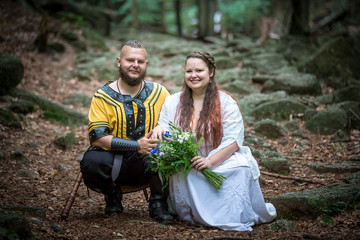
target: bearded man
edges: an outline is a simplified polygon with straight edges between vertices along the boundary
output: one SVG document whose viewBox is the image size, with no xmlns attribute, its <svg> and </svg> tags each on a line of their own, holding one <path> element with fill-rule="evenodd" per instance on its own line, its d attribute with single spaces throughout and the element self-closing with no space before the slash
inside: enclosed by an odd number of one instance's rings
<svg viewBox="0 0 360 240">
<path fill-rule="evenodd" d="M 122 186 L 127 186 L 128 191 L 135 191 L 150 185 L 149 216 L 161 223 L 173 223 L 173 217 L 167 212 L 166 200 L 167 196 L 162 190 L 162 185 L 157 173 L 151 171 L 149 154 L 151 149 L 157 145 L 157 139 L 151 139 L 152 130 L 157 124 L 162 105 L 169 93 L 164 87 L 157 83 L 149 82 L 144 80 L 148 63 L 146 50 L 140 42 L 135 40 L 126 42 L 121 51 L 117 61 L 120 78 L 115 81 L 107 83 L 94 94 L 89 112 L 89 120 L 88 131 L 91 145 L 84 155 L 80 165 L 85 185 L 93 190 L 104 194 L 106 204 L 105 213 L 109 215 L 123 212 L 122 199 Z"/>
</svg>

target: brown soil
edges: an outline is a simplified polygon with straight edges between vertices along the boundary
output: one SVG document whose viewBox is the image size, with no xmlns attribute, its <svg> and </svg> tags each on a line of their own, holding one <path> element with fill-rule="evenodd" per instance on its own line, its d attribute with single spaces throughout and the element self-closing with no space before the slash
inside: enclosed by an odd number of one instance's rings
<svg viewBox="0 0 360 240">
<path fill-rule="evenodd" d="M 331 222 L 326 224 L 321 217 L 313 220 L 297 220 L 295 229 L 287 232 L 269 229 L 270 224 L 256 225 L 252 232 L 227 231 L 201 226 L 196 226 L 177 220 L 171 225 L 161 225 L 152 220 L 148 215 L 147 203 L 142 191 L 124 195 L 124 213 L 116 216 L 104 216 L 103 209 L 105 204 L 102 195 L 91 191 L 88 195 L 87 189 L 82 182 L 69 216 L 65 222 L 60 219 L 60 214 L 70 193 L 79 170 L 79 162 L 77 158 L 83 154 L 88 145 L 87 126 L 72 128 L 50 123 L 44 120 L 42 110 L 24 116 L 23 127 L 19 129 L 11 128 L 0 125 L 0 148 L 5 157 L 0 162 L 0 205 L 27 205 L 42 208 L 46 213 L 46 219 L 38 219 L 41 224 L 36 224 L 36 218 L 29 217 L 36 239 L 360 239 L 360 207 L 355 205 L 354 210 L 343 212 L 331 218 Z M 66 43 L 66 52 L 60 55 L 58 59 L 48 54 L 39 54 L 33 44 L 41 18 L 39 14 L 21 7 L 10 1 L 1 1 L 0 6 L 1 25 L 0 34 L 0 51 L 12 54 L 20 58 L 25 68 L 23 80 L 18 87 L 60 103 L 69 93 L 81 91 L 91 96 L 95 90 L 104 84 L 94 79 L 90 82 L 81 82 L 76 79 L 65 80 L 60 73 L 73 67 L 76 59 L 76 52 Z M 327 184 L 342 182 L 350 174 L 319 174 L 307 167 L 307 163 L 332 163 L 341 162 L 360 152 L 360 131 L 351 131 L 351 143 L 331 143 L 330 137 L 310 134 L 304 130 L 308 146 L 302 147 L 297 144 L 295 138 L 287 136 L 288 144 L 282 145 L 275 141 L 267 141 L 279 152 L 289 157 L 291 162 L 290 176 L 315 180 Z M 322 185 L 262 175 L 262 189 L 265 197 L 275 196 L 288 192 L 299 191 L 321 187 Z M 74 132 L 78 142 L 67 150 L 59 149 L 54 143 L 56 137 L 70 131 Z M 38 174 L 38 178 L 24 178 L 17 175 L 18 169 L 27 169 Z M 23 152 L 24 160 L 15 160 L 10 157 L 10 153 L 17 150 Z M 302 156 L 294 156 L 289 153 L 296 149 L 302 152 Z M 54 230 L 52 224 L 59 226 L 61 231 Z M 87 109 L 76 107 L 80 111 L 86 113 Z M 54 20 L 50 20 L 51 24 L 60 24 Z M 7 103 L 0 103 L 3 108 Z M 51 34 L 50 39 L 57 37 Z"/>
</svg>

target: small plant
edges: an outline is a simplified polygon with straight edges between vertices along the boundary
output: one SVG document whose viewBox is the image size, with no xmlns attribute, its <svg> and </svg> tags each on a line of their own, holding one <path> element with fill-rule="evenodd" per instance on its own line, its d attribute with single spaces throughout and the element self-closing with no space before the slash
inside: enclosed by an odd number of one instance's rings
<svg viewBox="0 0 360 240">
<path fill-rule="evenodd" d="M 324 214 L 323 215 L 321 218 L 322 222 L 326 224 L 332 224 L 333 222 L 333 216 L 345 211 L 349 206 L 349 204 L 342 201 L 338 201 L 333 203 L 328 206 L 322 207 L 320 207 L 320 211 Z"/>
<path fill-rule="evenodd" d="M 69 12 L 60 12 L 59 15 L 62 20 L 68 22 L 72 23 L 77 27 L 79 28 L 84 27 L 89 25 L 87 21 L 85 21 L 83 17 Z"/>
</svg>

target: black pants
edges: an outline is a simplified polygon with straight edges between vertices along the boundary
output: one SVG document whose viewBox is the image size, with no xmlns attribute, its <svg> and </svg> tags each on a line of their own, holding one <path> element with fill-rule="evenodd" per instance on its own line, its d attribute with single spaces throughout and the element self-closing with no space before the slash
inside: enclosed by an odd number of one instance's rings
<svg viewBox="0 0 360 240">
<path fill-rule="evenodd" d="M 86 186 L 93 190 L 107 195 L 112 193 L 116 185 L 130 185 L 135 186 L 149 183 L 152 194 L 154 192 L 162 193 L 161 188 L 161 183 L 157 173 L 152 172 L 149 168 L 151 164 L 149 157 L 141 155 L 136 152 L 123 152 L 123 159 L 122 164 L 118 178 L 113 182 L 111 175 L 115 155 L 113 152 L 102 150 L 88 150 L 85 154 L 80 164 L 81 171 L 83 175 L 84 182 Z"/>
</svg>

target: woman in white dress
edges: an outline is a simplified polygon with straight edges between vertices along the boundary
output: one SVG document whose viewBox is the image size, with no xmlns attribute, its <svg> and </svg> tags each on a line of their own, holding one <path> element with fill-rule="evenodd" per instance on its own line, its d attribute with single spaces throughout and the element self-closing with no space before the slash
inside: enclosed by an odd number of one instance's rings
<svg viewBox="0 0 360 240">
<path fill-rule="evenodd" d="M 203 52 L 195 52 L 188 55 L 185 64 L 185 80 L 183 91 L 167 97 L 162 108 L 158 124 L 153 133 L 153 138 L 160 138 L 163 133 L 171 128 L 168 123 L 172 122 L 180 126 L 182 130 L 189 129 L 196 132 L 197 139 L 204 138 L 203 142 L 198 155 L 192 159 L 193 166 L 189 174 L 185 178 L 180 174 L 175 174 L 170 178 L 169 191 L 169 202 L 170 208 L 181 220 L 216 227 L 225 230 L 251 231 L 253 225 L 272 221 L 276 216 L 276 211 L 272 203 L 265 203 L 258 181 L 260 174 L 257 163 L 248 147 L 242 145 L 244 137 L 244 129 L 243 120 L 238 106 L 235 100 L 227 93 L 218 89 L 215 80 L 215 72 L 216 68 L 214 59 L 210 54 Z M 219 191 L 209 184 L 201 172 L 204 167 L 227 177 Z"/>
</svg>

